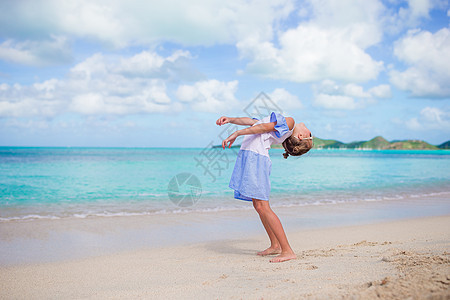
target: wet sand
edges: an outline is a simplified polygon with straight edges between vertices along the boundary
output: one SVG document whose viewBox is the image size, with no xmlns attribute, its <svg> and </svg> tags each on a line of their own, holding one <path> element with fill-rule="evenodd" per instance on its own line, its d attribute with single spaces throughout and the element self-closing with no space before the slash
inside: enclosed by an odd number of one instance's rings
<svg viewBox="0 0 450 300">
<path fill-rule="evenodd" d="M 134 245 L 132 249 L 116 247 L 114 253 L 98 251 L 69 258 L 62 256 L 52 261 L 39 260 L 3 265 L 0 269 L 0 299 L 121 299 L 125 298 L 182 299 L 373 299 L 378 297 L 382 299 L 450 299 L 450 215 L 433 217 L 421 217 L 396 220 L 380 220 L 367 224 L 330 226 L 318 228 L 291 229 L 287 231 L 291 245 L 298 256 L 296 260 L 280 263 L 268 263 L 270 257 L 259 257 L 255 253 L 267 246 L 267 239 L 263 233 L 245 232 L 232 237 L 221 235 L 204 241 L 176 244 L 168 243 L 153 247 L 146 245 Z M 12 231 L 10 225 L 1 224 L 3 245 L 7 245 L 18 237 L 22 240 L 40 238 L 44 243 L 52 240 L 51 232 L 69 233 L 76 222 L 78 230 L 84 227 L 85 238 L 77 243 L 95 242 L 97 238 L 118 229 L 110 224 L 112 220 L 91 222 L 78 220 L 59 223 L 59 230 L 47 228 L 50 221 L 34 224 L 35 232 L 30 232 L 27 224 L 21 224 Z M 131 228 L 145 218 L 128 218 L 126 224 Z M 73 242 L 74 235 L 66 235 L 66 242 Z M 158 222 L 156 217 L 152 222 L 155 227 Z M 188 226 L 179 220 L 180 227 Z M 199 221 L 199 226 L 205 226 L 204 222 Z"/>
</svg>

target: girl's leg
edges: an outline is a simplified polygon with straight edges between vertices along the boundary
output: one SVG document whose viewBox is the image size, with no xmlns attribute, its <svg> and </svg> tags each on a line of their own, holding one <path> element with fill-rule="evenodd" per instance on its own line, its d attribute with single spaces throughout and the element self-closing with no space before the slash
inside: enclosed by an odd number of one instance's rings
<svg viewBox="0 0 450 300">
<path fill-rule="evenodd" d="M 262 256 L 281 253 L 281 249 L 280 244 L 274 233 L 270 227 L 265 215 L 261 214 L 259 214 L 259 216 L 264 227 L 269 237 L 270 241 L 270 247 L 266 249 L 263 251 L 258 252 L 257 254 Z M 255 201 L 258 201 L 253 199 L 253 203 L 256 210 L 256 208 Z"/>
<path fill-rule="evenodd" d="M 269 232 L 273 233 L 281 248 L 281 254 L 269 261 L 274 262 L 280 262 L 288 260 L 295 259 L 296 256 L 289 244 L 285 233 L 281 223 L 279 219 L 275 213 L 271 209 L 268 201 L 253 199 L 253 204 L 261 219 L 265 228 L 267 225 L 270 230 L 265 229 L 271 237 Z M 272 244 L 272 238 L 271 241 Z"/>
</svg>

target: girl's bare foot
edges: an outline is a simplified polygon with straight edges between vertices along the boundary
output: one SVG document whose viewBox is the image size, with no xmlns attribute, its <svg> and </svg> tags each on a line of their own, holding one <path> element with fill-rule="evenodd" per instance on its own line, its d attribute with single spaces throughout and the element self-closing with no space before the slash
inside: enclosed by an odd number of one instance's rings
<svg viewBox="0 0 450 300">
<path fill-rule="evenodd" d="M 279 247 L 270 247 L 266 249 L 266 250 L 258 252 L 257 255 L 264 256 L 278 254 L 282 253 L 281 252 L 281 248 Z"/>
<path fill-rule="evenodd" d="M 269 261 L 275 263 L 279 262 L 282 262 L 290 260 L 295 259 L 297 258 L 295 254 L 296 253 L 281 253 L 280 255 L 275 257 Z"/>
</svg>

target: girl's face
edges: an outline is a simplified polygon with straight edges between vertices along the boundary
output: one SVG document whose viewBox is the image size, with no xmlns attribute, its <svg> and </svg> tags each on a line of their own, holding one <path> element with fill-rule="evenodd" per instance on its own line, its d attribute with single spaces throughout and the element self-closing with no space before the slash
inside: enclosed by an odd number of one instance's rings
<svg viewBox="0 0 450 300">
<path fill-rule="evenodd" d="M 311 133 L 309 129 L 306 127 L 304 123 L 297 123 L 294 128 L 292 136 L 293 136 L 301 140 L 304 138 L 311 137 Z"/>
</svg>

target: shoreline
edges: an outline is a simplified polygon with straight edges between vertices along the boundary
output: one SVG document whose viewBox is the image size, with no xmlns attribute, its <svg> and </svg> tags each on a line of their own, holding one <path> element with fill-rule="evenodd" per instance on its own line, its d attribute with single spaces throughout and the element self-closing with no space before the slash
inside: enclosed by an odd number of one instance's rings
<svg viewBox="0 0 450 300">
<path fill-rule="evenodd" d="M 253 237 L 264 232 L 256 213 L 248 202 L 248 209 L 219 211 L 215 212 L 193 212 L 174 214 L 104 217 L 71 218 L 51 220 L 41 219 L 30 221 L 15 221 L 0 223 L 0 267 L 37 263 L 57 262 L 129 251 L 142 248 L 162 248 L 195 244 L 239 237 Z M 450 207 L 446 196 L 437 195 L 433 197 L 371 201 L 349 202 L 319 205 L 282 207 L 272 207 L 280 218 L 288 236 L 293 232 L 312 229 L 360 225 L 399 220 L 433 216 L 450 215 Z"/>
<path fill-rule="evenodd" d="M 259 257 L 254 254 L 268 244 L 263 232 L 194 243 L 159 247 L 142 247 L 114 253 L 52 262 L 42 262 L 4 267 L 0 267 L 0 286 L 3 298 L 63 298 L 67 299 L 86 298 L 161 298 L 182 299 L 190 298 L 205 299 L 218 298 L 222 299 L 259 298 L 289 299 L 293 298 L 310 299 L 339 299 L 343 298 L 370 299 L 378 296 L 383 299 L 438 297 L 432 299 L 443 299 L 450 296 L 450 226 L 450 215 L 430 217 L 420 217 L 396 220 L 383 220 L 369 224 L 293 229 L 287 230 L 289 240 L 298 258 L 292 261 L 276 264 L 268 262 L 269 257 Z"/>
<path fill-rule="evenodd" d="M 50 203 L 42 205 L 17 207 L 12 205 L 8 207 L 4 207 L 0 219 L 0 225 L 12 222 L 22 222 L 48 220 L 82 219 L 100 217 L 110 218 L 115 217 L 124 217 L 166 215 L 174 214 L 181 215 L 193 213 L 210 213 L 233 212 L 241 210 L 253 210 L 253 206 L 248 206 L 246 201 L 236 200 L 231 194 L 218 199 L 216 196 L 203 196 L 194 205 L 185 207 L 177 205 L 168 200 L 157 203 L 150 201 L 118 201 L 114 203 L 103 202 L 66 204 L 66 206 L 56 203 Z M 307 195 L 297 196 L 281 192 L 273 193 L 270 206 L 277 209 L 292 208 L 298 209 L 302 207 L 337 205 L 349 203 L 384 202 L 394 200 L 405 201 L 419 199 L 433 199 L 437 198 L 450 199 L 450 191 L 447 185 L 442 184 L 431 187 L 412 187 L 376 194 L 373 190 L 350 194 L 339 193 L 311 192 Z"/>
<path fill-rule="evenodd" d="M 27 149 L 31 148 L 38 149 L 77 149 L 138 149 L 185 149 L 202 150 L 206 146 L 181 147 L 147 146 L 60 146 L 45 146 L 21 145 L 23 146 L 0 145 L 0 149 L 18 149 L 22 148 Z M 354 150 L 361 151 L 372 150 L 376 151 L 381 150 L 396 150 L 417 151 L 440 150 L 450 150 L 449 148 L 427 149 L 396 149 L 388 148 L 390 149 L 367 148 L 338 148 L 312 148 L 312 150 Z M 222 148 L 222 145 L 212 145 L 211 148 Z M 270 149 L 282 149 L 281 146 L 274 146 Z M 238 144 L 239 145 L 232 145 L 231 149 L 232 148 L 238 148 L 242 145 Z M 431 144 L 429 145 L 438 146 L 447 142 L 444 142 L 438 145 Z"/>
</svg>

